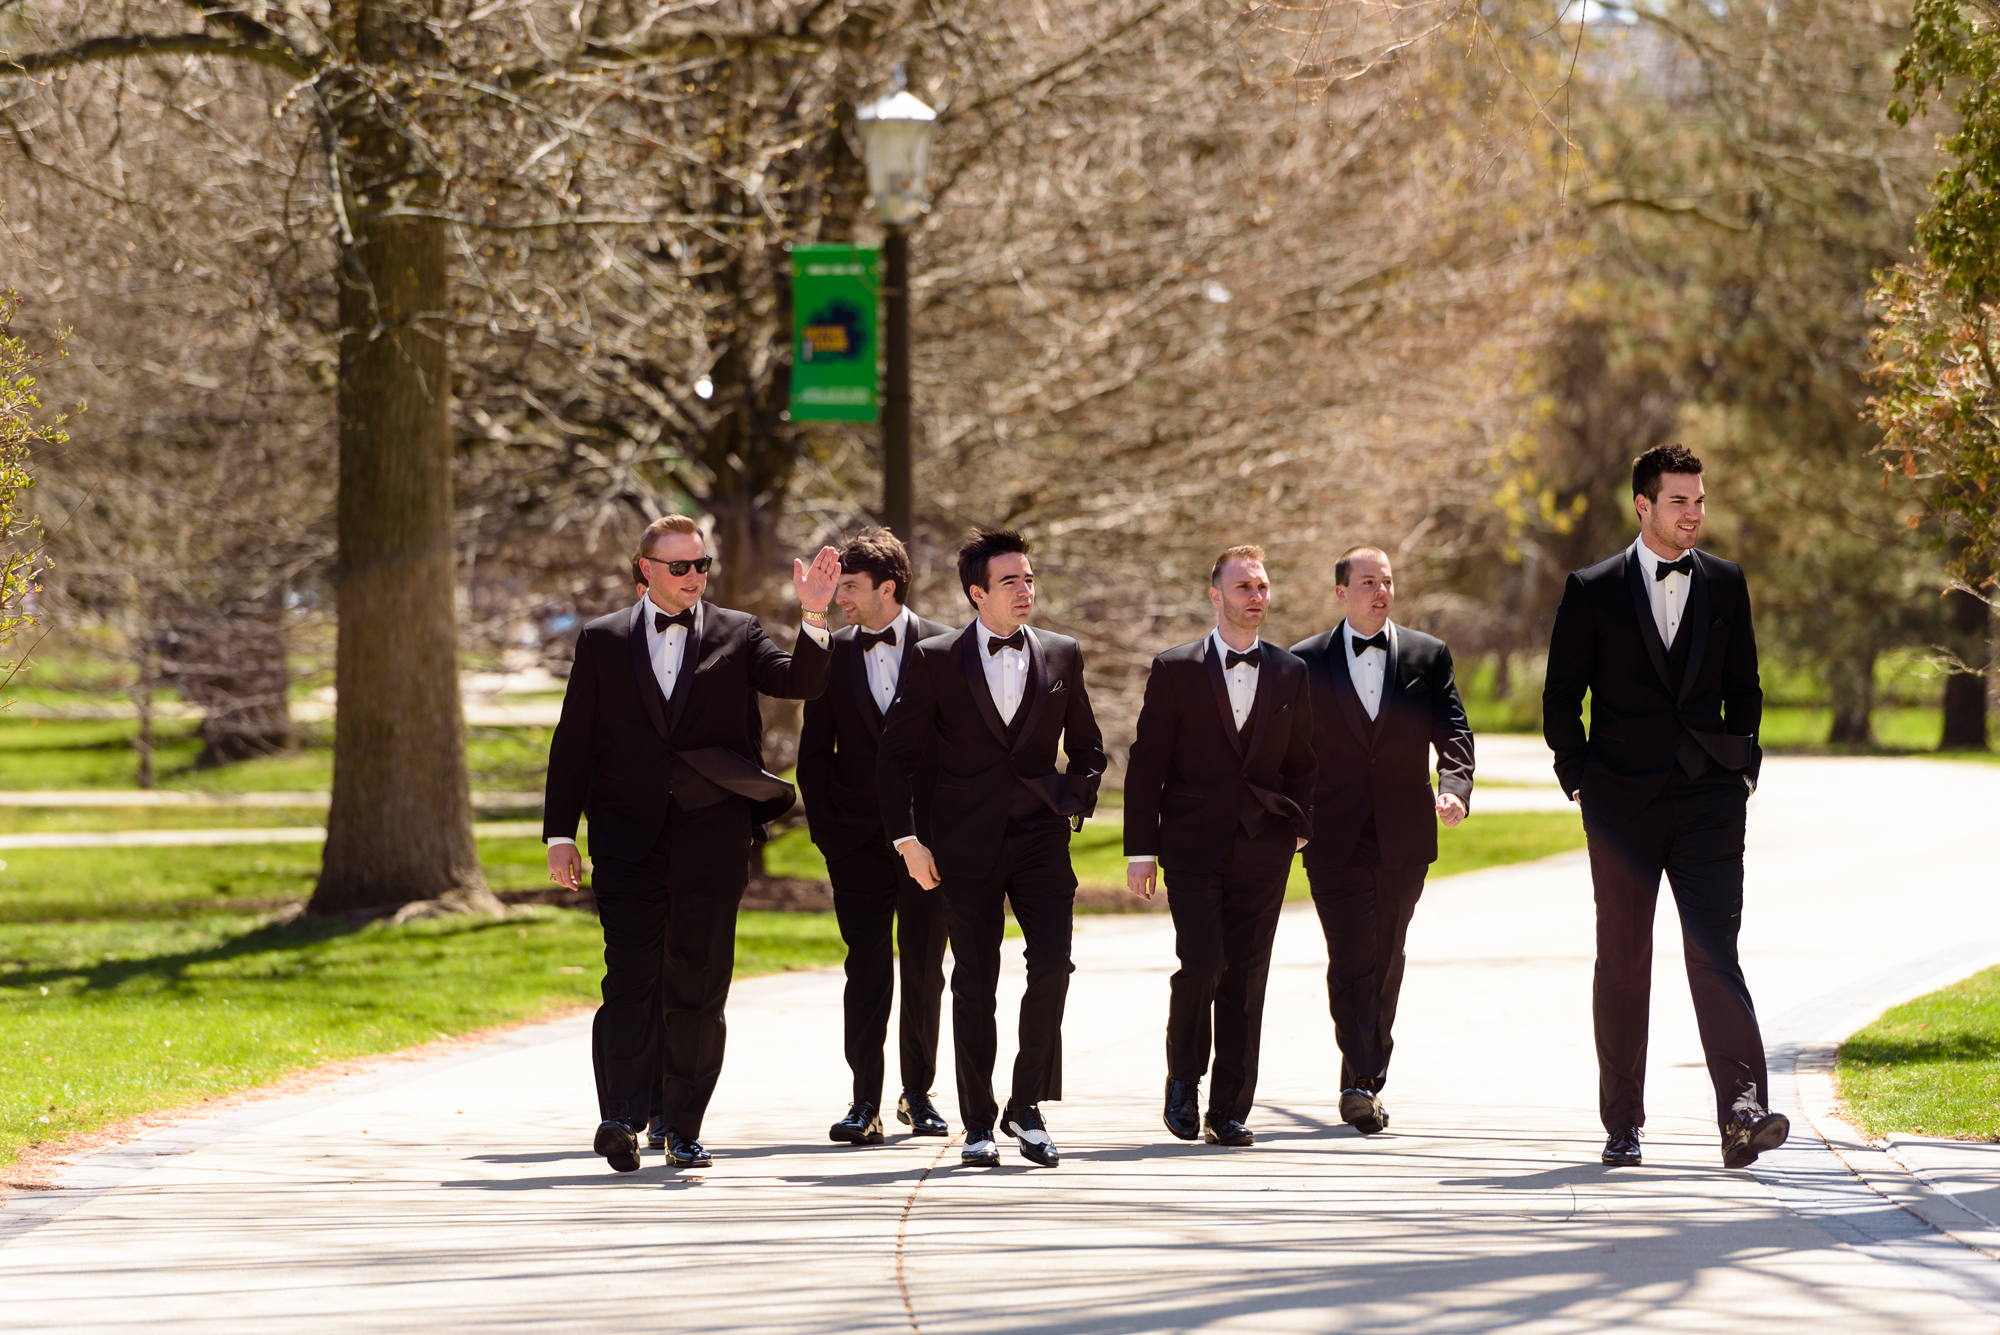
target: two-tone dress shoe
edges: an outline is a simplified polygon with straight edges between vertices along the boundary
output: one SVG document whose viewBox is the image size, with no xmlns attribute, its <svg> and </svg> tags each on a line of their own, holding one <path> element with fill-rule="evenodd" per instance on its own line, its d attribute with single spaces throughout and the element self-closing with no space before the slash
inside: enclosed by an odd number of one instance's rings
<svg viewBox="0 0 2000 1335">
<path fill-rule="evenodd" d="M 1202 1136 L 1201 1120 L 1198 1113 L 1198 1082 L 1169 1078 L 1166 1082 L 1163 1120 L 1166 1127 L 1176 1138 L 1185 1141 L 1194 1141 Z"/>
<path fill-rule="evenodd" d="M 1761 1153 L 1776 1149 L 1785 1143 L 1789 1134 L 1789 1120 L 1783 1115 L 1760 1110 L 1739 1112 L 1721 1129 L 1721 1137 L 1724 1167 L 1730 1169 L 1746 1168 L 1756 1161 Z"/>
<path fill-rule="evenodd" d="M 898 1121 L 911 1129 L 911 1134 L 917 1136 L 944 1137 L 949 1135 L 949 1124 L 937 1109 L 928 1093 L 913 1094 L 905 1092 L 899 1096 L 896 1115 Z"/>
<path fill-rule="evenodd" d="M 1054 1168 L 1060 1164 L 1060 1153 L 1053 1141 L 1037 1105 L 1030 1104 L 1020 1108 L 1009 1108 L 1002 1115 L 1002 1131 L 1016 1139 L 1022 1156 L 1038 1166 Z"/>
<path fill-rule="evenodd" d="M 674 1166 L 680 1168 L 703 1168 L 711 1166 L 711 1156 L 697 1140 L 670 1129 L 667 1135 L 667 1153 Z"/>
<path fill-rule="evenodd" d="M 647 1148 L 653 1150 L 665 1150 L 667 1134 L 664 1116 L 656 1114 L 650 1118 L 646 1138 Z"/>
<path fill-rule="evenodd" d="M 1601 1156 L 1602 1162 L 1608 1166 L 1634 1167 L 1642 1164 L 1642 1156 L 1640 1144 L 1641 1133 L 1638 1127 L 1624 1127 L 1611 1132 Z"/>
<path fill-rule="evenodd" d="M 966 1135 L 966 1144 L 961 1153 L 961 1165 L 968 1167 L 983 1167 L 996 1168 L 1000 1166 L 1000 1156 L 991 1131 L 968 1128 Z"/>
<path fill-rule="evenodd" d="M 876 1103 L 858 1101 L 851 1104 L 848 1113 L 830 1127 L 830 1139 L 835 1142 L 860 1145 L 878 1145 L 884 1142 L 883 1128 Z"/>
<path fill-rule="evenodd" d="M 632 1129 L 615 1120 L 606 1120 L 599 1125 L 594 1140 L 594 1152 L 604 1157 L 613 1170 L 622 1173 L 637 1172 L 640 1167 L 638 1136 Z"/>
<path fill-rule="evenodd" d="M 1388 1113 L 1375 1093 L 1359 1088 L 1342 1090 L 1339 1107 L 1342 1122 L 1352 1126 L 1364 1136 L 1374 1135 L 1385 1129 L 1389 1123 Z"/>
<path fill-rule="evenodd" d="M 1240 1120 L 1210 1113 L 1203 1121 L 1203 1137 L 1206 1143 L 1228 1147 L 1247 1147 L 1254 1144 L 1254 1133 Z"/>
</svg>

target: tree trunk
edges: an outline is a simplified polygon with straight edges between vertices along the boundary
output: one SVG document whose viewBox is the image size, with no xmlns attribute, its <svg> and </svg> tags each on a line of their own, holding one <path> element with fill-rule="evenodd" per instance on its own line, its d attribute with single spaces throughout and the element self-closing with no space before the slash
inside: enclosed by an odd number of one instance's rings
<svg viewBox="0 0 2000 1335">
<path fill-rule="evenodd" d="M 1835 660 L 1829 667 L 1829 682 L 1832 699 L 1832 721 L 1828 740 L 1831 745 L 1873 746 L 1874 740 L 1872 729 L 1872 711 L 1874 704 L 1874 675 L 1876 652 L 1872 645 Z"/>
<path fill-rule="evenodd" d="M 504 912 L 485 884 L 474 841 L 457 660 L 452 518 L 450 373 L 446 323 L 448 289 L 446 224 L 433 216 L 380 216 L 385 209 L 435 206 L 438 173 L 406 136 L 357 96 L 353 122 L 340 127 L 354 191 L 353 246 L 340 272 L 339 453 L 335 755 L 333 790 L 322 871 L 308 910 L 317 914 L 381 911 L 423 900 L 451 908 Z M 413 10 L 366 3 L 358 7 L 355 46 L 363 58 L 378 65 L 409 60 L 428 39 Z"/>
<path fill-rule="evenodd" d="M 1940 750 L 1988 750 L 1989 741 L 1985 675 L 1992 611 L 1982 599 L 1960 589 L 1947 594 L 1949 629 L 1948 649 L 1966 667 L 1978 670 L 1973 673 L 1956 672 L 1946 678 L 1943 695 L 1943 725 Z"/>
<path fill-rule="evenodd" d="M 288 647 L 279 595 L 275 592 L 260 603 L 227 607 L 211 617 L 207 625 L 179 637 L 177 655 L 181 659 L 173 678 L 188 701 L 205 711 L 199 732 L 204 745 L 194 764 L 201 769 L 290 751 L 296 742 L 288 707 Z"/>
</svg>

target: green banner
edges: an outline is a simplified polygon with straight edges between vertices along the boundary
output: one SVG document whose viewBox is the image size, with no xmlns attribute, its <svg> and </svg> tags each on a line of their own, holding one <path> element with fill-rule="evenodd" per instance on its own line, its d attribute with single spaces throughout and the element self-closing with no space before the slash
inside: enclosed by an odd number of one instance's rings
<svg viewBox="0 0 2000 1335">
<path fill-rule="evenodd" d="M 790 415 L 793 420 L 875 422 L 878 417 L 878 323 L 880 268 L 878 249 L 822 245 L 792 248 L 794 356 L 791 374 Z"/>
</svg>

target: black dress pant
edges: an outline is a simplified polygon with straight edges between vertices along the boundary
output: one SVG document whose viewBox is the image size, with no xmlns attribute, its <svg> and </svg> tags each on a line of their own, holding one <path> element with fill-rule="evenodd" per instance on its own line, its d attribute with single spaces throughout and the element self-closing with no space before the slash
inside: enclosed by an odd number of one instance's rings
<svg viewBox="0 0 2000 1335">
<path fill-rule="evenodd" d="M 1262 1017 L 1276 930 L 1283 904 L 1293 844 L 1289 836 L 1277 847 L 1240 839 L 1229 863 L 1209 872 L 1164 871 L 1180 967 L 1171 978 L 1166 1044 L 1168 1078 L 1198 1082 L 1214 1055 L 1207 1110 L 1211 1117 L 1247 1120 L 1254 1099 L 1260 1049 Z"/>
<path fill-rule="evenodd" d="M 1726 1123 L 1740 1099 L 1762 1111 L 1769 1103 L 1763 1041 L 1737 953 L 1744 885 L 1743 862 L 1747 793 L 1739 776 L 1725 774 L 1691 782 L 1677 772 L 1661 795 L 1635 816 L 1614 822 L 1593 820 L 1587 795 L 1583 809 L 1596 904 L 1597 952 L 1593 989 L 1593 1014 L 1600 1073 L 1600 1113 L 1607 1131 L 1644 1125 L 1644 1079 L 1648 1039 L 1653 925 L 1659 883 L 1663 872 L 1671 886 L 1682 926 L 1686 967 L 1700 1036 L 1715 1093 L 1718 1124 Z"/>
<path fill-rule="evenodd" d="M 1027 982 L 1019 1013 L 1018 1053 L 1013 1072 L 1010 1103 L 1016 1107 L 1061 1099 L 1061 1028 L 1072 966 L 1071 947 L 1076 880 L 1069 857 L 1067 825 L 1010 833 L 1003 838 L 993 871 L 982 877 L 945 877 L 941 883 L 954 962 L 951 984 L 959 1112 L 970 1141 L 995 1128 L 998 1112 L 991 1078 L 997 1056 L 996 997 L 1004 923 L 1003 903 L 1010 907 L 1024 937 Z"/>
<path fill-rule="evenodd" d="M 942 962 L 947 940 L 942 891 L 925 891 L 908 874 L 904 861 L 879 832 L 870 843 L 828 863 L 836 917 L 845 944 L 844 1053 L 853 1075 L 853 1100 L 881 1105 L 885 1071 L 884 1048 L 899 956 L 903 997 L 899 1027 L 900 1078 L 905 1093 L 930 1094 L 936 1077 L 943 978 Z"/>
<path fill-rule="evenodd" d="M 1393 1029 L 1405 968 L 1405 938 L 1428 873 L 1427 862 L 1397 867 L 1308 868 L 1312 898 L 1328 947 L 1328 999 L 1342 1061 L 1341 1088 L 1378 1092 L 1385 1086 L 1393 1045 Z"/>
<path fill-rule="evenodd" d="M 675 804 L 658 841 L 645 858 L 633 862 L 602 855 L 594 859 L 592 885 L 606 942 L 603 1004 L 594 1018 L 592 1047 L 601 1117 L 642 1131 L 656 1109 L 669 1128 L 696 1139 L 723 1063 L 725 1036 L 724 1008 L 733 971 L 737 911 L 747 883 L 752 830 L 748 801 L 733 797 L 689 813 Z"/>
</svg>

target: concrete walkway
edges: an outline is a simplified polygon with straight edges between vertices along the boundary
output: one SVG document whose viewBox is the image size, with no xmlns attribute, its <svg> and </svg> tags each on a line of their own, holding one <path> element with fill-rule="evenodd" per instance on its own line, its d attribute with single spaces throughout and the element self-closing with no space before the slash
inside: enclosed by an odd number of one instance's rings
<svg viewBox="0 0 2000 1335">
<path fill-rule="evenodd" d="M 8 1330 L 226 1332 L 412 1330 L 1315 1332 L 1698 1331 L 1983 1332 L 2000 1323 L 2000 1263 L 1935 1231 L 1893 1195 L 1922 1189 L 1912 1174 L 1874 1188 L 1812 1133 L 1799 1106 L 1817 1041 L 1865 1021 L 1882 1005 L 2000 960 L 1991 835 L 2000 769 L 1906 761 L 1773 761 L 1752 807 L 1751 897 L 1742 945 L 1796 1139 L 1749 1174 L 1721 1171 L 1671 914 L 1660 920 L 1646 1168 L 1601 1169 L 1589 1021 L 1591 908 L 1581 855 L 1467 875 L 1431 887 L 1413 930 L 1388 1134 L 1365 1140 L 1339 1125 L 1322 945 L 1310 910 L 1285 915 L 1272 979 L 1255 1149 L 1234 1152 L 1173 1143 L 1157 1123 L 1170 926 L 1153 917 L 1084 919 L 1068 1022 L 1067 1100 L 1046 1109 L 1066 1157 L 1061 1169 L 960 1170 L 954 1146 L 904 1139 L 863 1151 L 826 1145 L 824 1127 L 845 1108 L 837 972 L 800 973 L 741 984 L 731 1005 L 731 1057 L 705 1139 L 718 1156 L 712 1170 L 612 1176 L 593 1155 L 587 1019 L 563 1020 L 436 1062 L 389 1066 L 331 1089 L 165 1130 L 79 1163 L 58 1191 L 14 1198 L 0 1212 L 0 1288 Z M 1956 1150 L 1976 1176 L 1985 1149 Z"/>
</svg>

